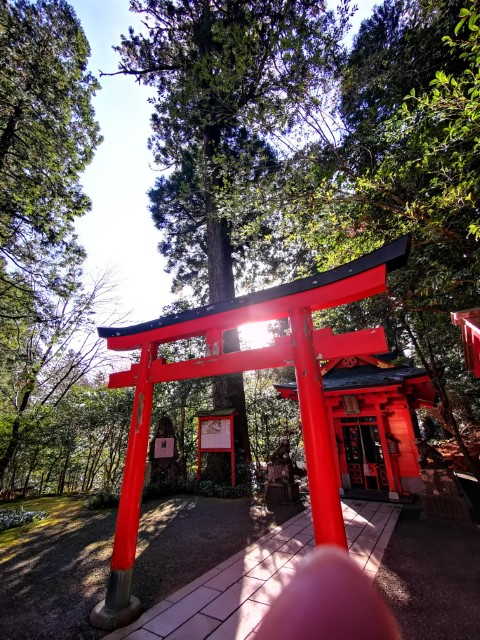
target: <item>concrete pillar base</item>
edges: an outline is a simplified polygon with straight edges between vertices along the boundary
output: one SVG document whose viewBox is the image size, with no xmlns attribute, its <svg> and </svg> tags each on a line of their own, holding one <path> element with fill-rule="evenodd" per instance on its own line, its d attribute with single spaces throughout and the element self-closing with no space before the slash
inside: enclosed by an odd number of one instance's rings
<svg viewBox="0 0 480 640">
<path fill-rule="evenodd" d="M 399 499 L 399 495 L 398 492 L 391 492 L 390 490 L 389 495 L 389 500 L 396 501 L 400 500 Z"/>
<path fill-rule="evenodd" d="M 111 631 L 125 626 L 136 620 L 143 611 L 143 607 L 139 599 L 134 596 L 130 596 L 130 602 L 125 608 L 115 611 L 109 609 L 105 607 L 105 600 L 103 600 L 94 607 L 90 615 L 90 622 L 95 628 Z"/>
</svg>

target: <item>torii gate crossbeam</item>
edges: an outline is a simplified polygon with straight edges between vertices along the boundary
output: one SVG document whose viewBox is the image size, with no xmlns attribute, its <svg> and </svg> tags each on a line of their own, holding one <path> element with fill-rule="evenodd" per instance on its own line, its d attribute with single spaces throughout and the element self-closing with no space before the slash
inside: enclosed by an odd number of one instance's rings
<svg viewBox="0 0 480 640">
<path fill-rule="evenodd" d="M 333 544 L 347 548 L 337 481 L 339 470 L 325 410 L 319 360 L 352 355 L 380 353 L 387 350 L 383 328 L 334 336 L 329 329 L 313 330 L 310 312 L 338 306 L 384 292 L 387 272 L 406 264 L 410 242 L 406 236 L 386 246 L 338 268 L 284 285 L 129 327 L 117 328 L 98 328 L 99 336 L 107 339 L 107 348 L 119 351 L 141 349 L 140 363 L 131 366 L 129 371 L 111 374 L 109 387 L 135 386 L 134 403 L 106 598 L 95 607 L 90 618 L 93 625 L 107 630 L 121 627 L 138 617 L 141 607 L 138 599 L 131 595 L 131 579 L 134 563 L 149 435 L 154 383 L 199 377 L 208 377 L 256 369 L 289 366 L 295 367 L 316 544 Z M 291 336 L 277 339 L 274 346 L 242 352 L 223 353 L 223 332 L 247 323 L 289 317 Z M 157 357 L 159 344 L 202 335 L 206 338 L 206 357 L 182 362 L 168 363 Z"/>
</svg>

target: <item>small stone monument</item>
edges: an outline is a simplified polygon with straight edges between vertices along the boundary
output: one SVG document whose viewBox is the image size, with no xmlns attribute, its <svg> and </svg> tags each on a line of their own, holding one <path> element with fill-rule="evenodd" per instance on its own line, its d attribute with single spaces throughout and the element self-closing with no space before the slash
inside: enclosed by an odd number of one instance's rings
<svg viewBox="0 0 480 640">
<path fill-rule="evenodd" d="M 283 504 L 293 503 L 299 499 L 299 484 L 294 481 L 294 466 L 290 456 L 290 446 L 288 438 L 283 438 L 278 446 L 270 456 L 267 465 L 267 481 L 265 487 L 265 499 L 267 502 Z"/>
</svg>

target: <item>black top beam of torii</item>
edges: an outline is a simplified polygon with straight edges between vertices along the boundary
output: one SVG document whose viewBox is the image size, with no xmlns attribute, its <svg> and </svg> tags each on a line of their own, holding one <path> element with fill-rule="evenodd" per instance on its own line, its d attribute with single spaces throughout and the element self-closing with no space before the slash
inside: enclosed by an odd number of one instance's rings
<svg viewBox="0 0 480 640">
<path fill-rule="evenodd" d="M 149 321 L 135 325 L 124 327 L 98 327 L 98 335 L 102 338 L 108 338 L 134 335 L 155 329 L 169 326 L 227 311 L 237 310 L 251 305 L 307 291 L 340 281 L 385 264 L 388 273 L 406 265 L 410 249 L 411 240 L 410 235 L 406 235 L 370 253 L 343 265 L 315 275 L 245 295 L 224 300 L 190 310 L 168 315 Z"/>
</svg>

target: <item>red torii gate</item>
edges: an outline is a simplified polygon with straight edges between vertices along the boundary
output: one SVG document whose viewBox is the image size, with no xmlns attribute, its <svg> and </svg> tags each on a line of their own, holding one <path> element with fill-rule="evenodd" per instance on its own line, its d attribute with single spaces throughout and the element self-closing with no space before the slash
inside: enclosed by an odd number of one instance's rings
<svg viewBox="0 0 480 640">
<path fill-rule="evenodd" d="M 106 598 L 93 609 L 90 619 L 93 625 L 105 629 L 121 627 L 138 617 L 141 607 L 139 600 L 131 595 L 131 579 L 134 564 L 149 436 L 154 383 L 228 374 L 250 370 L 288 366 L 295 367 L 316 545 L 334 544 L 347 549 L 344 526 L 337 484 L 337 463 L 324 406 L 319 361 L 352 355 L 380 353 L 388 350 L 383 327 L 334 336 L 329 329 L 313 330 L 311 312 L 352 302 L 386 291 L 386 273 L 405 265 L 409 250 L 410 239 L 406 236 L 369 254 L 335 269 L 283 285 L 129 327 L 97 329 L 100 336 L 106 338 L 108 349 L 121 351 L 141 349 L 140 361 L 127 371 L 110 374 L 109 388 L 135 386 L 133 410 Z M 291 337 L 277 339 L 274 346 L 229 353 L 223 353 L 223 332 L 251 322 L 266 321 L 289 317 Z M 167 363 L 157 356 L 159 345 L 195 336 L 206 336 L 206 357 L 181 362 Z"/>
</svg>

